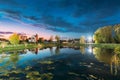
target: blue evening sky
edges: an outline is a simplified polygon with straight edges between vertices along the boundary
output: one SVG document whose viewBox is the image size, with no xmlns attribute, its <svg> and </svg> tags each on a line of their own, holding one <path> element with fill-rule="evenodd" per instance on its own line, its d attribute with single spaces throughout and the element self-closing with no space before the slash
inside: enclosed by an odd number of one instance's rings
<svg viewBox="0 0 120 80">
<path fill-rule="evenodd" d="M 14 32 L 25 33 L 30 35 L 38 33 L 41 37 L 49 38 L 51 35 L 58 35 L 62 37 L 78 38 L 82 35 L 86 36 L 92 36 L 92 35 L 95 31 L 97 29 L 104 26 L 118 24 L 120 23 L 120 0 L 0 0 L 0 35 L 4 34 L 6 34 L 2 32 Z"/>
</svg>

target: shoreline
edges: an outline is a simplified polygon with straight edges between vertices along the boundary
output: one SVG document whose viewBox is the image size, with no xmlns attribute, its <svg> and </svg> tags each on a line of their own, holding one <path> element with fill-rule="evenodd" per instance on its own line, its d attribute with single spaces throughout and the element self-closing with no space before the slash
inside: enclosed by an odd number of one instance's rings
<svg viewBox="0 0 120 80">
<path fill-rule="evenodd" d="M 26 44 L 11 45 L 6 45 L 3 49 L 1 45 L 0 47 L 0 52 L 9 51 L 20 50 L 25 49 L 36 48 L 40 48 L 53 47 L 62 46 L 75 47 L 84 46 L 85 47 L 90 46 L 95 47 L 106 48 L 110 48 L 111 49 L 116 47 L 120 47 L 120 44 L 116 44 L 112 43 L 113 44 L 109 43 L 101 43 L 97 44 L 93 43 L 79 44 L 78 43 L 76 44 L 69 44 L 71 43 L 65 44 L 57 44 L 49 43 L 45 44 L 44 43 L 40 44 L 30 44 L 24 45 Z"/>
</svg>

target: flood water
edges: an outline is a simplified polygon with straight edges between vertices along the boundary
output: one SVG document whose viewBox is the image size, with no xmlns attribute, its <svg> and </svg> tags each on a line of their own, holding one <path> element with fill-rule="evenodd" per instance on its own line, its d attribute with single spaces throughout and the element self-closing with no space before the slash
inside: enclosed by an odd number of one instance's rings
<svg viewBox="0 0 120 80">
<path fill-rule="evenodd" d="M 66 47 L 54 47 L 43 49 L 37 49 L 39 48 L 31 49 L 27 49 L 18 51 L 8 52 L 2 52 L 0 55 L 0 80 L 120 80 L 120 54 L 118 50 L 120 50 L 120 49 L 117 48 L 113 49 L 109 49 L 94 47 L 94 48 L 90 46 L 88 47 L 81 46 L 79 47 L 70 48 Z"/>
</svg>

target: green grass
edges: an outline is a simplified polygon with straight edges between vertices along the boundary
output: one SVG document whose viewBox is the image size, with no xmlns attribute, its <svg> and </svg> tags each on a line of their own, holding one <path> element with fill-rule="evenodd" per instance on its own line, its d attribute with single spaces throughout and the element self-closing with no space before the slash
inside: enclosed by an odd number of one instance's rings
<svg viewBox="0 0 120 80">
<path fill-rule="evenodd" d="M 111 48 L 120 47 L 120 44 L 108 43 L 101 43 L 97 44 L 93 43 L 89 43 L 87 44 L 78 44 L 81 46 L 90 46 L 94 47 L 107 48 Z"/>
<path fill-rule="evenodd" d="M 26 46 L 23 44 L 19 44 L 17 45 L 6 45 L 4 48 L 0 47 L 0 52 L 6 51 L 10 51 L 19 50 L 25 49 L 28 48 L 26 49 L 31 48 L 35 48 L 39 46 L 35 44 L 27 44 Z"/>
<path fill-rule="evenodd" d="M 90 46 L 94 47 L 107 48 L 111 48 L 120 47 L 120 44 L 115 44 L 111 43 L 113 44 L 109 43 L 103 43 L 97 44 L 93 43 L 81 44 L 77 43 L 73 44 L 69 43 L 65 44 L 61 44 L 49 43 L 44 44 L 46 43 L 41 43 L 43 44 L 38 45 L 40 44 L 36 45 L 38 44 L 28 44 L 25 46 L 24 44 L 12 45 L 6 45 L 3 49 L 1 45 L 0 47 L 0 52 L 9 51 L 21 50 L 25 49 L 34 48 L 40 47 L 41 48 L 49 47 L 62 46 L 74 47 L 77 46 L 77 47 L 82 46 L 86 46 L 84 47 Z"/>
</svg>

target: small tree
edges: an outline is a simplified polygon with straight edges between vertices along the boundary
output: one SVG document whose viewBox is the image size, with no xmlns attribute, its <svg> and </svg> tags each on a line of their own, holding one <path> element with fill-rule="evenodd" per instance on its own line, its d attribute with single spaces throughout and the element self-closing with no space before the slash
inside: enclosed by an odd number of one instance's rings
<svg viewBox="0 0 120 80">
<path fill-rule="evenodd" d="M 60 42 L 60 37 L 56 35 L 55 38 L 58 43 Z"/>
<path fill-rule="evenodd" d="M 15 34 L 12 34 L 9 38 L 10 43 L 15 45 L 19 43 L 20 39 L 19 41 L 19 35 L 17 33 L 13 33 Z"/>
<path fill-rule="evenodd" d="M 80 42 L 79 40 L 80 44 L 84 44 L 85 42 L 85 38 L 86 37 L 82 36 L 80 38 Z"/>
<path fill-rule="evenodd" d="M 53 36 L 51 36 L 49 40 L 51 43 L 53 40 Z"/>
</svg>

